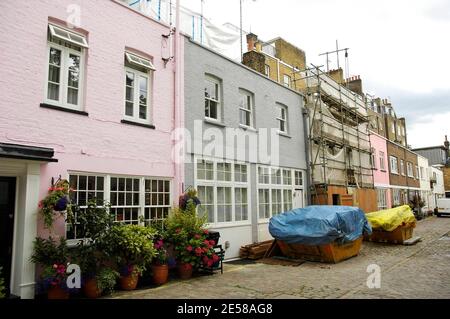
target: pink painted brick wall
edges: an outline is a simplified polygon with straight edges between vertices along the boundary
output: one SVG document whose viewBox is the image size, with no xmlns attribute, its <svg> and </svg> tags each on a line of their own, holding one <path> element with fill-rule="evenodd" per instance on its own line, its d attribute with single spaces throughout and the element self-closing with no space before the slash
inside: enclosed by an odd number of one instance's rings
<svg viewBox="0 0 450 319">
<path fill-rule="evenodd" d="M 388 187 L 390 183 L 389 178 L 389 161 L 387 151 L 387 143 L 385 138 L 375 133 L 371 133 L 370 138 L 371 146 L 375 149 L 375 153 L 376 169 L 373 171 L 374 175 L 374 183 L 376 188 L 380 188 L 376 186 L 383 186 Z M 380 158 L 380 152 L 384 152 L 384 170 L 381 169 Z M 390 190 L 387 193 L 387 203 L 388 207 L 391 207 L 391 199 Z"/>
<path fill-rule="evenodd" d="M 171 133 L 174 128 L 174 104 L 175 62 L 169 62 L 165 67 L 162 58 L 162 35 L 170 33 L 168 28 L 112 0 L 37 0 L 0 1 L 1 22 L 0 51 L 0 142 L 22 144 L 53 148 L 59 162 L 41 166 L 41 197 L 45 196 L 52 176 L 67 175 L 67 170 L 143 176 L 170 177 L 174 179 L 174 189 L 179 190 L 181 178 L 176 176 L 171 153 Z M 74 4 L 81 7 L 81 29 L 88 32 L 89 48 L 86 55 L 87 64 L 85 78 L 84 108 L 90 117 L 41 108 L 39 104 L 44 102 L 47 61 L 47 29 L 49 17 L 64 21 L 68 18 L 67 7 Z M 124 55 L 125 47 L 136 49 L 150 55 L 157 70 L 154 74 L 152 102 L 152 117 L 155 130 L 122 124 L 124 109 Z"/>
</svg>

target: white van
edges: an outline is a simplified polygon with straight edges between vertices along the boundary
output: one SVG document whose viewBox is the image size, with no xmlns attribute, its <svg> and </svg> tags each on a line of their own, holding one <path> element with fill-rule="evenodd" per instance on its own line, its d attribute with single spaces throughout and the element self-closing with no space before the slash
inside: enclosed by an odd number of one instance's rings
<svg viewBox="0 0 450 319">
<path fill-rule="evenodd" d="M 443 215 L 450 215 L 450 198 L 441 198 L 437 200 L 438 211 L 436 213 L 437 216 L 439 217 Z"/>
</svg>

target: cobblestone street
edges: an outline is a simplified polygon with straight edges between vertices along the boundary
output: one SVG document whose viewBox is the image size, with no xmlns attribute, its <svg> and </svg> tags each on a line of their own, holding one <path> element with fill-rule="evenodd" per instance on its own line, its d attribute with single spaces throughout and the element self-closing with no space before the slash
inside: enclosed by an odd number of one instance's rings
<svg viewBox="0 0 450 319">
<path fill-rule="evenodd" d="M 364 242 L 359 256 L 337 264 L 326 264 L 306 262 L 298 266 L 278 266 L 254 263 L 246 265 L 224 263 L 224 275 L 198 277 L 187 281 L 173 280 L 160 288 L 115 293 L 111 298 L 153 299 L 166 298 L 185 299 L 208 298 L 221 299 L 248 298 L 252 299 L 325 298 L 450 298 L 450 218 L 440 218 L 432 217 L 418 223 L 413 236 L 421 236 L 423 241 L 414 246 L 397 246 Z M 368 276 L 367 267 L 372 264 L 381 266 L 381 289 L 369 289 L 366 284 Z"/>
</svg>

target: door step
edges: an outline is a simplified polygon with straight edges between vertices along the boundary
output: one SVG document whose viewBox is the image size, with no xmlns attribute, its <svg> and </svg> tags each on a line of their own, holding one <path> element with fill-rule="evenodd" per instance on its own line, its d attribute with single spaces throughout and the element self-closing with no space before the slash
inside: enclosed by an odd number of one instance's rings
<svg viewBox="0 0 450 319">
<path fill-rule="evenodd" d="M 403 244 L 403 245 L 410 246 L 417 244 L 417 243 L 422 241 L 422 238 L 420 237 L 414 237 L 404 241 Z"/>
</svg>

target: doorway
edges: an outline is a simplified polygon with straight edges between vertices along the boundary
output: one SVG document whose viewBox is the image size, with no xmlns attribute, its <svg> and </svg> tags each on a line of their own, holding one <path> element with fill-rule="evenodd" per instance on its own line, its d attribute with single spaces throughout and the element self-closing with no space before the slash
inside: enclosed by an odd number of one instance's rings
<svg viewBox="0 0 450 319">
<path fill-rule="evenodd" d="M 11 271 L 11 267 L 13 247 L 14 219 L 15 208 L 16 178 L 14 177 L 0 177 L 0 266 L 2 269 L 1 276 L 3 277 L 5 284 L 7 297 L 10 293 Z"/>
<path fill-rule="evenodd" d="M 294 209 L 299 208 L 304 208 L 304 203 L 303 190 L 297 190 L 297 188 L 294 192 L 293 197 L 293 207 Z"/>
</svg>

